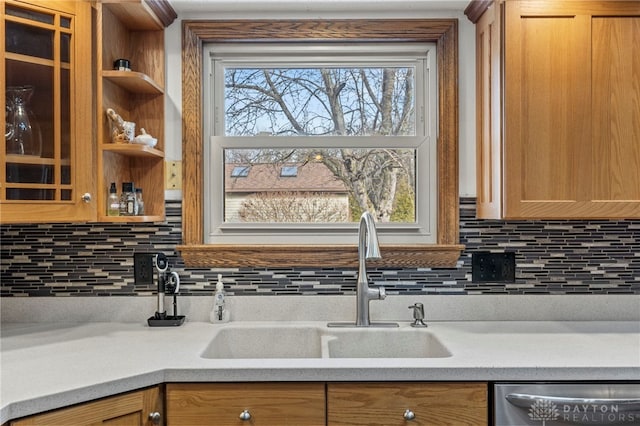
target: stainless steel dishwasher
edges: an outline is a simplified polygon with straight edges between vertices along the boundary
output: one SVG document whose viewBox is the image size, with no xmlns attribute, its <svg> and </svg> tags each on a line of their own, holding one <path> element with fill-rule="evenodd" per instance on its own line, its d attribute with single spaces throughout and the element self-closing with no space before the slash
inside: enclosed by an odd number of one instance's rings
<svg viewBox="0 0 640 426">
<path fill-rule="evenodd" d="M 493 416 L 495 426 L 555 426 L 582 425 L 640 425 L 640 382 L 610 383 L 495 383 L 494 388 L 494 409 Z"/>
</svg>

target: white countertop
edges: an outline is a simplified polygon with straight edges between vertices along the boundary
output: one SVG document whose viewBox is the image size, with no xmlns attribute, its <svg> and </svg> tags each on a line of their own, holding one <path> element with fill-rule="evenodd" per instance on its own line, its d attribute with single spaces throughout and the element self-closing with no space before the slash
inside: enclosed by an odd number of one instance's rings
<svg viewBox="0 0 640 426">
<path fill-rule="evenodd" d="M 413 380 L 435 381 L 454 380 L 501 381 L 510 380 L 640 380 L 640 295 L 431 296 L 389 296 L 386 300 L 370 302 L 372 321 L 398 321 L 406 328 L 412 315 L 407 307 L 417 301 L 424 304 L 428 329 L 452 353 L 451 357 L 420 359 L 341 359 L 331 358 L 289 359 L 207 359 L 200 356 L 215 334 L 224 327 L 251 327 L 257 324 L 291 324 L 324 327 L 328 321 L 349 321 L 355 319 L 355 296 L 232 296 L 227 298 L 233 321 L 225 326 L 207 323 L 213 301 L 211 297 L 181 297 L 178 302 L 180 314 L 187 314 L 187 321 L 183 326 L 172 328 L 149 328 L 145 321 L 156 309 L 156 297 L 0 297 L 1 332 L 0 347 L 0 424 L 15 418 L 165 382 L 230 381 L 326 381 Z M 165 306 L 171 311 L 170 297 Z"/>
<path fill-rule="evenodd" d="M 3 323 L 1 344 L 1 397 L 0 422 L 68 405 L 165 382 L 268 381 L 357 381 L 414 380 L 435 381 L 458 380 L 487 381 L 523 380 L 531 381 L 574 380 L 640 380 L 640 322 L 631 321 L 430 321 L 428 330 L 448 348 L 452 356 L 443 358 L 361 359 L 206 359 L 200 356 L 216 332 L 223 327 L 249 327 L 266 322 L 236 321 L 223 325 L 187 321 L 182 327 L 150 328 L 144 323 L 99 322 L 87 323 Z M 312 321 L 295 324 L 323 327 L 327 322 Z M 400 324 L 407 328 L 408 321 Z"/>
</svg>

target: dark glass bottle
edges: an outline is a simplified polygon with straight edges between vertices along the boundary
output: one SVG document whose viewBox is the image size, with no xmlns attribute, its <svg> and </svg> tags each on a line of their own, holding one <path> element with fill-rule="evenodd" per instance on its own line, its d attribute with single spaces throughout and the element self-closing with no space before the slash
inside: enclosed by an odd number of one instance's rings
<svg viewBox="0 0 640 426">
<path fill-rule="evenodd" d="M 122 182 L 122 193 L 120 199 L 120 216 L 131 216 L 135 214 L 135 201 L 134 184 L 131 182 Z"/>
</svg>

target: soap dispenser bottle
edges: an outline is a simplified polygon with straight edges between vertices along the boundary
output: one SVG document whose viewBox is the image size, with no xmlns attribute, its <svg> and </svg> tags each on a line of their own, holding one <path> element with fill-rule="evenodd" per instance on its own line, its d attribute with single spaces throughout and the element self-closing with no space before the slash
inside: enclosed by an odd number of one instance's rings
<svg viewBox="0 0 640 426">
<path fill-rule="evenodd" d="M 120 211 L 120 199 L 117 194 L 116 183 L 111 181 L 109 192 L 107 199 L 107 216 L 119 216 Z"/>
<path fill-rule="evenodd" d="M 224 286 L 222 280 L 221 274 L 218 274 L 218 280 L 216 284 L 216 290 L 214 296 L 214 303 L 213 308 L 210 315 L 210 321 L 213 323 L 224 323 L 229 321 L 230 317 L 230 312 L 226 307 Z"/>
</svg>

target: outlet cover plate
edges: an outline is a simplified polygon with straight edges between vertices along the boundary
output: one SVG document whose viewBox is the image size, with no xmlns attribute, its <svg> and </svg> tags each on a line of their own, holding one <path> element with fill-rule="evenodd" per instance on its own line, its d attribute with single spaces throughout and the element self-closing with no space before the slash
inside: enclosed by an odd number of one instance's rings
<svg viewBox="0 0 640 426">
<path fill-rule="evenodd" d="M 515 282 L 515 252 L 502 252 L 498 253 L 490 252 L 474 252 L 472 255 L 472 281 L 481 283 L 484 282 L 507 283 L 511 283 Z"/>
<path fill-rule="evenodd" d="M 182 189 L 182 162 L 177 160 L 169 160 L 165 162 L 165 190 L 178 190 Z"/>
<path fill-rule="evenodd" d="M 134 253 L 134 279 L 135 285 L 149 285 L 153 284 L 154 267 L 153 261 L 154 253 Z"/>
</svg>

